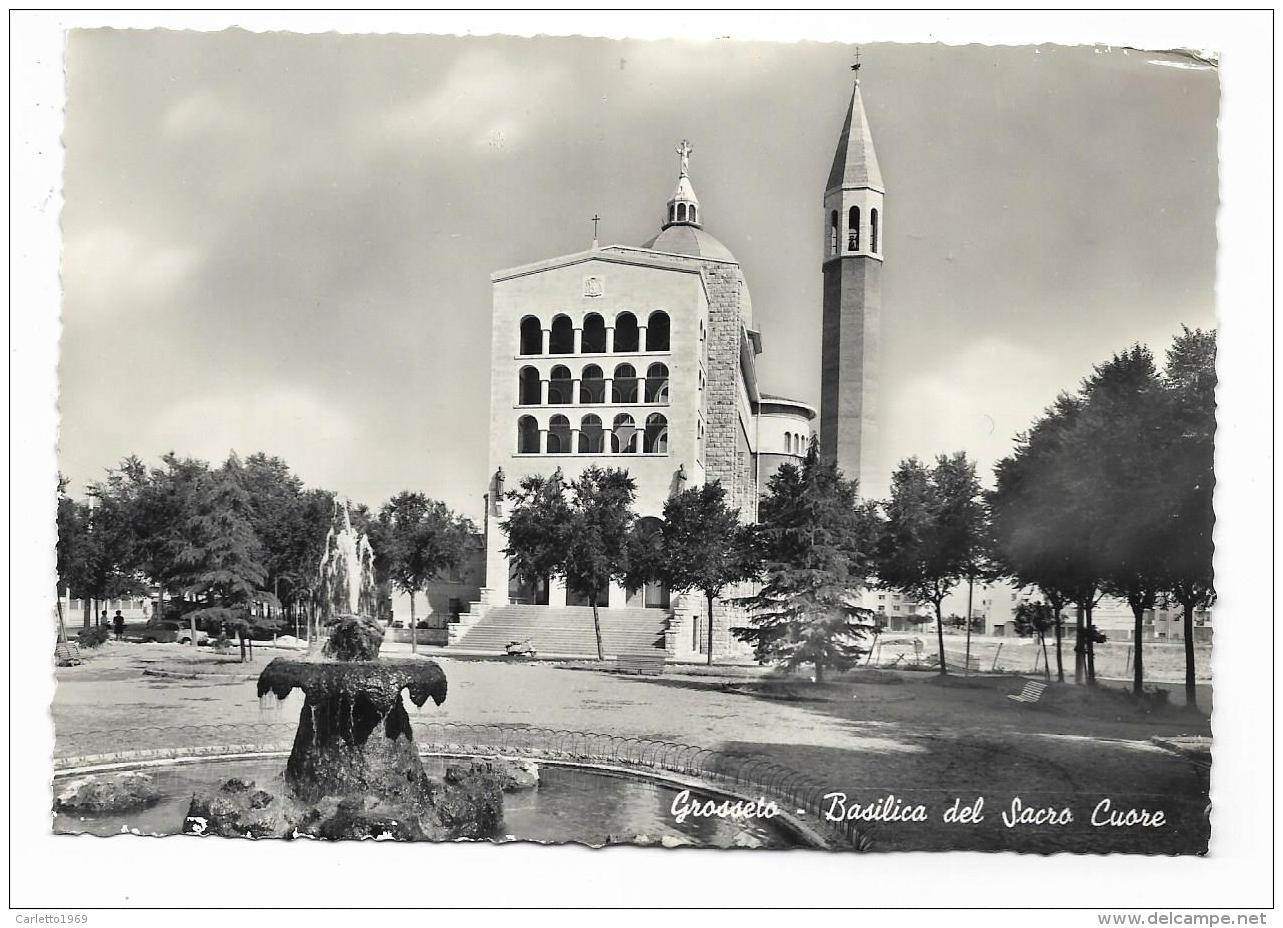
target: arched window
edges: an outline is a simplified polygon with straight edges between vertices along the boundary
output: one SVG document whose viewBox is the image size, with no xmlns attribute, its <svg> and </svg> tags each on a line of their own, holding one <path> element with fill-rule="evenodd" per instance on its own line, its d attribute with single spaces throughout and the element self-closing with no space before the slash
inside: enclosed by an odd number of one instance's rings
<svg viewBox="0 0 1283 928">
<path fill-rule="evenodd" d="M 598 365 L 590 364 L 583 368 L 581 377 L 579 402 L 582 404 L 605 403 L 605 381 L 602 369 Z"/>
<path fill-rule="evenodd" d="M 677 221 L 686 221 L 687 205 L 683 203 L 679 203 L 677 206 Z"/>
<path fill-rule="evenodd" d="M 584 318 L 581 349 L 583 353 L 604 353 L 606 349 L 606 332 L 604 320 L 599 314 L 591 313 Z"/>
<path fill-rule="evenodd" d="M 870 240 L 871 247 L 870 249 L 872 253 L 878 253 L 879 249 L 879 211 L 875 208 L 870 210 L 871 233 Z"/>
<path fill-rule="evenodd" d="M 517 439 L 517 454 L 533 454 L 539 452 L 539 431 L 538 424 L 533 416 L 523 416 L 518 420 Z"/>
<path fill-rule="evenodd" d="M 601 454 L 605 452 L 605 437 L 601 420 L 596 414 L 589 414 L 582 417 L 578 445 L 578 454 Z"/>
<path fill-rule="evenodd" d="M 555 415 L 550 418 L 547 439 L 547 454 L 567 454 L 572 453 L 570 425 L 568 418 L 563 415 Z"/>
<path fill-rule="evenodd" d="M 693 204 L 689 206 L 688 218 L 690 222 L 694 223 L 696 220 L 696 216 L 697 208 Z"/>
<path fill-rule="evenodd" d="M 538 370 L 530 365 L 520 369 L 519 378 L 518 405 L 538 405 L 541 401 L 541 380 Z"/>
<path fill-rule="evenodd" d="M 614 418 L 611 436 L 611 453 L 637 453 L 638 433 L 633 417 L 626 413 L 621 413 Z"/>
<path fill-rule="evenodd" d="M 835 210 L 831 212 L 830 223 L 829 248 L 830 254 L 837 254 L 839 247 L 839 212 Z"/>
<path fill-rule="evenodd" d="M 574 334 L 573 323 L 567 315 L 559 315 L 552 321 L 549 344 L 549 354 L 571 354 L 574 350 Z"/>
<path fill-rule="evenodd" d="M 615 323 L 614 352 L 639 352 L 639 330 L 637 320 L 634 314 L 630 312 L 625 312 L 618 315 Z"/>
<path fill-rule="evenodd" d="M 668 351 L 670 347 L 670 320 L 668 314 L 662 311 L 654 311 L 648 318 L 646 345 L 646 351 Z"/>
<path fill-rule="evenodd" d="M 542 330 L 539 318 L 528 316 L 521 321 L 520 328 L 520 355 L 537 355 L 542 353 Z"/>
<path fill-rule="evenodd" d="M 669 398 L 669 373 L 666 365 L 657 362 L 650 365 L 647 370 L 644 401 L 648 403 L 667 403 Z"/>
<path fill-rule="evenodd" d="M 675 204 L 669 204 L 668 213 L 668 221 L 671 222 L 675 221 L 676 215 L 676 208 Z"/>
<path fill-rule="evenodd" d="M 657 412 L 647 417 L 645 428 L 643 447 L 643 452 L 666 454 L 668 450 L 668 432 L 666 418 Z"/>
<path fill-rule="evenodd" d="M 620 364 L 615 368 L 612 386 L 612 403 L 638 403 L 637 380 L 636 369 L 630 364 Z"/>
<path fill-rule="evenodd" d="M 563 365 L 558 365 L 553 367 L 550 373 L 548 393 L 548 402 L 553 405 L 568 404 L 573 403 L 573 385 L 569 368 Z"/>
<path fill-rule="evenodd" d="M 857 206 L 852 206 L 849 211 L 848 234 L 848 251 L 858 251 L 860 246 L 860 208 Z"/>
</svg>

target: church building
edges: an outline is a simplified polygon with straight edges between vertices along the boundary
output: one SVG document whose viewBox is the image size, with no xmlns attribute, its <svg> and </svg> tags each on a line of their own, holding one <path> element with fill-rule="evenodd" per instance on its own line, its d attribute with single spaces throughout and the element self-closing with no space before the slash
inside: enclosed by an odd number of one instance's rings
<svg viewBox="0 0 1283 928">
<path fill-rule="evenodd" d="M 801 460 L 818 425 L 822 451 L 855 477 L 872 434 L 879 275 L 881 266 L 882 183 L 857 84 L 848 111 L 824 197 L 822 409 L 769 392 L 758 379 L 757 358 L 764 351 L 744 270 L 730 249 L 707 229 L 718 220 L 705 214 L 691 182 L 689 142 L 680 143 L 678 181 L 661 214 L 658 234 L 642 245 L 608 244 L 499 271 L 492 275 L 491 407 L 486 521 L 486 578 L 479 603 L 451 630 L 450 641 L 462 648 L 499 650 L 510 641 L 529 639 L 542 654 L 593 654 L 595 644 L 587 601 L 555 579 L 530 585 L 512 574 L 502 525 L 511 503 L 504 495 L 530 474 L 550 475 L 559 467 L 569 481 L 589 466 L 626 468 L 637 483 L 637 516 L 657 523 L 670 495 L 718 479 L 745 521 L 754 520 L 765 483 L 782 462 Z M 613 585 L 601 613 L 607 655 L 660 646 L 674 659 L 691 659 L 708 652 L 702 598 L 650 588 L 632 593 Z M 732 610 L 719 604 L 713 644 L 717 657 L 749 653 L 729 632 Z"/>
</svg>

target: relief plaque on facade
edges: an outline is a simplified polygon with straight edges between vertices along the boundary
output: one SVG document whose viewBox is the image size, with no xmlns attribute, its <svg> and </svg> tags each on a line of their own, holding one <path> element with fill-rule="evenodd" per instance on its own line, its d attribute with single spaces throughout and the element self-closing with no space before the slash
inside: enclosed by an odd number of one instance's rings
<svg viewBox="0 0 1283 928">
<path fill-rule="evenodd" d="M 584 278 L 583 285 L 583 295 L 586 297 L 599 297 L 603 295 L 604 291 L 604 278 L 597 276 L 589 276 Z"/>
</svg>

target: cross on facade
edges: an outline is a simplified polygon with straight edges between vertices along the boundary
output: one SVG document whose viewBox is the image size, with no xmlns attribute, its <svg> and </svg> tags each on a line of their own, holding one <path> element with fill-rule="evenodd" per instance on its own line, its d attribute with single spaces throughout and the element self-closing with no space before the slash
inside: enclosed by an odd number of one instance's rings
<svg viewBox="0 0 1283 928">
<path fill-rule="evenodd" d="M 860 49 L 857 45 L 855 52 L 855 59 L 853 65 L 851 66 L 851 70 L 856 73 L 858 78 L 858 73 L 861 67 L 860 56 Z"/>
<path fill-rule="evenodd" d="M 599 215 L 595 214 L 591 219 L 594 225 L 593 236 L 594 241 L 596 241 L 598 237 L 598 224 L 600 219 Z"/>
</svg>

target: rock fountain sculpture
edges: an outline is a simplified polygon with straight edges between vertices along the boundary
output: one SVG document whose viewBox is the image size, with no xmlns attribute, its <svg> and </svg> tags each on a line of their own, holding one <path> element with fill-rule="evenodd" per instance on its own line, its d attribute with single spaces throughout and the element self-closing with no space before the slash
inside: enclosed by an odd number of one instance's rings
<svg viewBox="0 0 1283 928">
<path fill-rule="evenodd" d="M 366 537 L 353 532 L 346 506 L 337 505 L 320 570 L 322 620 L 333 629 L 322 651 L 300 659 L 276 658 L 263 671 L 256 686 L 260 699 L 284 699 L 298 686 L 306 696 L 285 774 L 285 794 L 277 795 L 238 779 L 229 780 L 216 793 L 194 796 L 184 828 L 185 833 L 260 837 L 381 838 L 441 840 L 492 837 L 502 818 L 502 782 L 483 768 L 452 769 L 446 779 L 431 778 L 424 770 L 401 694 L 407 690 L 414 705 L 421 707 L 430 699 L 439 707 L 447 696 L 445 672 L 432 660 L 379 658 L 384 629 L 371 617 L 375 604 L 373 555 Z"/>
</svg>

